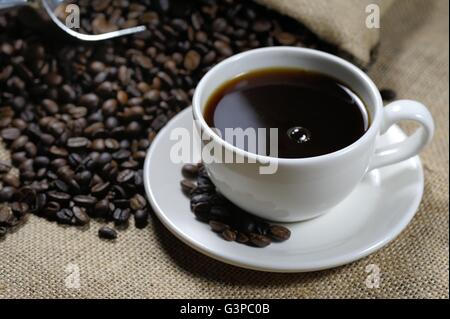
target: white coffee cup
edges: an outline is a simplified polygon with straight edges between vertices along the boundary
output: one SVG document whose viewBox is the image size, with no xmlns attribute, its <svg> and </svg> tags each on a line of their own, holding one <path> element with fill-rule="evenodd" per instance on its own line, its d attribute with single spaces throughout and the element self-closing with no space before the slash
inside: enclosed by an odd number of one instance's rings
<svg viewBox="0 0 450 319">
<path fill-rule="evenodd" d="M 193 100 L 193 114 L 197 128 L 215 144 L 231 155 L 239 155 L 249 161 L 245 163 L 225 163 L 221 160 L 204 164 L 212 180 L 221 193 L 238 206 L 256 215 L 269 220 L 281 222 L 290 222 L 306 220 L 324 214 L 348 196 L 356 186 L 369 171 L 405 160 L 418 154 L 432 138 L 434 131 L 434 123 L 431 115 L 425 106 L 418 102 L 409 100 L 399 100 L 384 107 L 379 91 L 371 79 L 362 71 L 352 64 L 336 56 L 315 50 L 289 47 L 272 47 L 248 51 L 228 58 L 211 69 L 202 79 L 196 89 Z M 234 146 L 218 136 L 207 124 L 203 116 L 204 109 L 209 97 L 224 83 L 240 74 L 255 70 L 273 67 L 288 67 L 314 71 L 329 75 L 348 85 L 362 98 L 370 115 L 371 121 L 369 128 L 355 143 L 335 152 L 310 158 L 286 159 L 262 156 L 247 152 Z M 387 131 L 389 127 L 402 120 L 410 120 L 418 122 L 422 126 L 404 141 L 379 149 L 375 149 L 377 138 Z M 266 167 L 269 163 L 277 167 L 274 174 L 261 174 L 261 167 Z"/>
</svg>

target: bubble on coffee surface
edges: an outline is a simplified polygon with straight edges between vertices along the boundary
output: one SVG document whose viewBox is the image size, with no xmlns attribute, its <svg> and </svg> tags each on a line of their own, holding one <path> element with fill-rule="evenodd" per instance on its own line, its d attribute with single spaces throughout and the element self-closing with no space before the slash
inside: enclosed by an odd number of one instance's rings
<svg viewBox="0 0 450 319">
<path fill-rule="evenodd" d="M 311 139 L 311 132 L 307 129 L 303 127 L 299 126 L 295 126 L 288 129 L 287 134 L 290 139 L 299 144 L 303 144 L 309 142 Z"/>
</svg>

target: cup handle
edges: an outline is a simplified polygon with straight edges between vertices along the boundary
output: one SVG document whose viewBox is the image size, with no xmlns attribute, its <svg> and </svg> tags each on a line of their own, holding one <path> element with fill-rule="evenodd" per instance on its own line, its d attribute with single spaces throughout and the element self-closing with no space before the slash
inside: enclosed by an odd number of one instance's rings
<svg viewBox="0 0 450 319">
<path fill-rule="evenodd" d="M 425 106 L 417 101 L 407 100 L 399 100 L 390 104 L 385 107 L 381 127 L 381 134 L 383 134 L 394 124 L 403 120 L 410 120 L 418 122 L 421 126 L 417 131 L 403 141 L 376 149 L 374 156 L 369 167 L 368 171 L 405 160 L 418 154 L 431 140 L 434 133 L 434 122 L 431 114 Z"/>
</svg>

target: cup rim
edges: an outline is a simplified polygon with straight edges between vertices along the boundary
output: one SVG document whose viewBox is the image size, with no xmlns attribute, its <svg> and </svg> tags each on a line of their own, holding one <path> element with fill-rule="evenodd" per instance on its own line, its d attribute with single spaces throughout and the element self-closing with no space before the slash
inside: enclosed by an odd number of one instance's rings
<svg viewBox="0 0 450 319">
<path fill-rule="evenodd" d="M 243 157 L 265 163 L 275 162 L 289 164 L 309 163 L 328 160 L 345 155 L 349 153 L 363 145 L 378 133 L 382 117 L 382 97 L 377 87 L 367 74 L 355 65 L 335 55 L 321 51 L 313 49 L 283 46 L 254 49 L 234 55 L 222 61 L 209 70 L 202 78 L 196 87 L 192 101 L 192 105 L 194 121 L 199 121 L 202 131 L 207 133 L 208 137 L 212 139 L 223 147 Z M 324 59 L 330 60 L 334 63 L 340 64 L 358 76 L 368 87 L 375 98 L 374 113 L 372 122 L 367 131 L 357 140 L 351 144 L 339 150 L 322 155 L 302 158 L 281 158 L 256 154 L 256 153 L 249 152 L 235 146 L 218 136 L 206 122 L 200 104 L 200 97 L 208 81 L 218 72 L 222 69 L 231 65 L 240 59 L 251 55 L 260 54 L 265 54 L 266 52 L 283 53 L 287 52 L 309 54 Z"/>
</svg>

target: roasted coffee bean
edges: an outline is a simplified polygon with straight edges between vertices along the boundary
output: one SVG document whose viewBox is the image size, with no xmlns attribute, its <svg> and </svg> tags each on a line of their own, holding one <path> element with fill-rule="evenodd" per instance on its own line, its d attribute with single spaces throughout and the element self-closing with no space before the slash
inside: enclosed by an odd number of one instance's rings
<svg viewBox="0 0 450 319">
<path fill-rule="evenodd" d="M 18 165 L 27 159 L 26 153 L 22 151 L 23 152 L 17 152 L 13 153 L 11 157 L 12 161 L 13 164 L 17 166 Z"/>
<path fill-rule="evenodd" d="M 12 167 L 7 161 L 1 160 L 0 161 L 0 174 L 4 174 L 9 172 Z"/>
<path fill-rule="evenodd" d="M 14 141 L 11 145 L 10 147 L 12 151 L 15 151 L 23 148 L 28 141 L 28 137 L 26 135 L 22 135 L 15 140 Z M 0 165 L 0 173 L 2 168 L 1 167 L 1 162 Z"/>
<path fill-rule="evenodd" d="M 114 229 L 104 226 L 99 229 L 98 234 L 100 238 L 111 240 L 117 238 L 117 233 Z"/>
<path fill-rule="evenodd" d="M 92 207 L 96 204 L 97 200 L 96 198 L 88 195 L 77 195 L 73 197 L 73 199 L 74 203 L 82 207 Z"/>
<path fill-rule="evenodd" d="M 130 200 L 130 207 L 134 210 L 142 210 L 146 205 L 146 200 L 143 196 L 139 194 L 135 194 Z"/>
<path fill-rule="evenodd" d="M 182 173 L 185 178 L 192 179 L 196 178 L 198 175 L 198 169 L 197 165 L 191 164 L 184 164 L 182 168 Z"/>
<path fill-rule="evenodd" d="M 67 157 L 69 155 L 67 150 L 64 148 L 55 146 L 51 146 L 48 152 L 54 156 L 59 157 Z"/>
<path fill-rule="evenodd" d="M 20 218 L 26 214 L 30 211 L 30 205 L 24 202 L 14 202 L 10 204 L 11 208 L 11 209 L 15 216 L 15 217 Z"/>
<path fill-rule="evenodd" d="M 69 138 L 67 141 L 67 146 L 70 148 L 75 149 L 84 148 L 88 147 L 89 143 L 90 143 L 88 139 L 84 137 L 76 137 L 72 138 Z"/>
<path fill-rule="evenodd" d="M 67 208 L 63 208 L 65 209 L 62 209 L 56 213 L 56 219 L 58 223 L 65 224 L 73 224 L 74 220 L 73 222 L 74 215 L 72 210 Z"/>
<path fill-rule="evenodd" d="M 47 194 L 50 200 L 55 201 L 59 203 L 67 203 L 71 198 L 72 197 L 68 194 L 63 192 L 53 191 L 51 191 Z"/>
<path fill-rule="evenodd" d="M 224 206 L 214 206 L 210 209 L 209 213 L 211 217 L 212 218 L 218 221 L 225 222 L 230 222 L 232 218 L 232 215 L 230 209 Z"/>
<path fill-rule="evenodd" d="M 36 199 L 34 205 L 33 204 L 31 208 L 32 208 L 33 212 L 37 211 L 41 211 L 45 206 L 47 203 L 47 195 L 44 193 L 40 193 L 36 195 Z"/>
<path fill-rule="evenodd" d="M 245 233 L 239 232 L 238 232 L 236 237 L 236 241 L 240 243 L 248 243 L 250 239 L 249 238 Z"/>
<path fill-rule="evenodd" d="M 0 132 L 0 136 L 6 141 L 13 141 L 15 140 L 19 137 L 21 133 L 19 129 L 15 128 L 5 128 Z"/>
<path fill-rule="evenodd" d="M 290 230 L 285 227 L 278 225 L 272 225 L 271 227 L 270 225 L 269 233 L 270 237 L 277 241 L 284 241 L 290 238 L 291 233 Z"/>
<path fill-rule="evenodd" d="M 16 188 L 20 187 L 20 181 L 18 177 L 14 175 L 10 174 L 8 174 L 3 176 L 2 181 L 5 184 L 3 185 L 11 186 Z"/>
<path fill-rule="evenodd" d="M 249 236 L 250 243 L 257 247 L 265 247 L 271 244 L 271 242 L 270 238 L 266 236 L 253 233 L 250 233 Z"/>
<path fill-rule="evenodd" d="M 145 228 L 148 224 L 149 213 L 145 210 L 137 210 L 134 214 L 135 226 L 138 228 Z"/>
<path fill-rule="evenodd" d="M 128 209 L 116 208 L 113 213 L 113 218 L 115 225 L 123 225 L 127 223 L 130 216 L 130 210 Z"/>
<path fill-rule="evenodd" d="M 112 158 L 116 160 L 124 160 L 130 157 L 131 153 L 130 151 L 123 149 L 120 150 L 112 154 Z"/>
<path fill-rule="evenodd" d="M 101 197 L 105 195 L 108 191 L 110 187 L 110 183 L 109 182 L 105 182 L 103 183 L 98 183 L 93 186 L 92 185 L 91 192 L 92 194 L 97 197 Z"/>
<path fill-rule="evenodd" d="M 54 101 L 49 99 L 45 99 L 42 101 L 42 105 L 47 112 L 51 114 L 55 114 L 58 113 L 59 109 L 58 104 Z"/>
<path fill-rule="evenodd" d="M 388 102 L 392 101 L 396 99 L 397 95 L 395 91 L 391 89 L 381 89 L 380 92 L 381 95 L 383 100 Z"/>
<path fill-rule="evenodd" d="M 1 189 L 0 190 L 0 202 L 7 202 L 11 200 L 15 194 L 16 190 L 14 187 L 10 186 L 5 186 Z"/>
<path fill-rule="evenodd" d="M 117 178 L 117 182 L 123 184 L 121 183 L 126 183 L 131 181 L 134 177 L 135 172 L 131 170 L 127 169 L 118 173 Z"/>
<path fill-rule="evenodd" d="M 222 233 L 224 231 L 230 228 L 230 226 L 228 225 L 218 221 L 210 220 L 209 223 L 210 226 L 213 231 L 216 232 Z"/>
<path fill-rule="evenodd" d="M 25 151 L 29 157 L 35 157 L 37 153 L 37 148 L 35 144 L 31 142 L 26 142 L 28 143 L 25 143 L 24 147 L 23 147 Z"/>
<path fill-rule="evenodd" d="M 236 240 L 237 232 L 229 229 L 225 229 L 221 234 L 224 239 L 228 241 L 234 241 Z"/>
<path fill-rule="evenodd" d="M 199 53 L 193 50 L 190 50 L 186 55 L 184 59 L 184 66 L 187 70 L 192 71 L 196 70 L 199 66 L 201 61 L 201 57 Z"/>
<path fill-rule="evenodd" d="M 93 212 L 94 212 L 94 216 L 104 218 L 107 216 L 110 210 L 110 204 L 108 200 L 106 199 L 102 199 L 96 203 Z"/>
<path fill-rule="evenodd" d="M 13 217 L 13 213 L 11 208 L 7 206 L 0 206 L 0 226 L 3 226 L 9 223 L 10 219 Z"/>
<path fill-rule="evenodd" d="M 34 159 L 34 165 L 36 168 L 40 168 L 47 167 L 50 163 L 50 159 L 47 157 L 43 156 L 39 156 Z"/>
<path fill-rule="evenodd" d="M 36 200 L 36 192 L 33 188 L 29 187 L 25 186 L 27 187 L 23 187 L 16 191 L 15 194 L 14 198 L 15 200 L 20 202 L 24 202 L 30 205 L 34 204 Z"/>
<path fill-rule="evenodd" d="M 180 183 L 183 193 L 187 195 L 188 196 L 190 196 L 192 191 L 194 190 L 196 186 L 191 180 L 185 180 L 187 179 L 183 180 Z"/>
<path fill-rule="evenodd" d="M 43 210 L 44 216 L 45 217 L 50 220 L 54 220 L 56 217 L 57 212 L 60 211 L 61 207 L 59 203 L 57 202 L 52 201 L 47 203 Z"/>
<path fill-rule="evenodd" d="M 75 223 L 82 226 L 88 224 L 90 220 L 90 219 L 85 210 L 83 207 L 74 206 L 72 209 L 73 215 L 75 219 Z"/>
<path fill-rule="evenodd" d="M 4 226 L 0 226 L 0 239 L 6 235 L 7 233 L 7 228 Z"/>
</svg>

